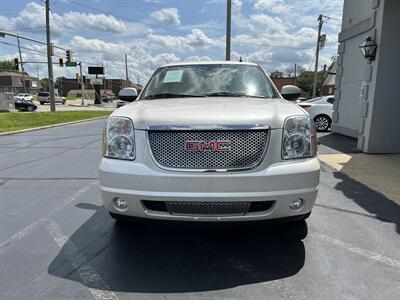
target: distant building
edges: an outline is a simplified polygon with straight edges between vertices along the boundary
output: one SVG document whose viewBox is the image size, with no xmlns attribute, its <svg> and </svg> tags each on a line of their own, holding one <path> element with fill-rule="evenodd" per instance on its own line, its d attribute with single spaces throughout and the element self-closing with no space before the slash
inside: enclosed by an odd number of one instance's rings
<svg viewBox="0 0 400 300">
<path fill-rule="evenodd" d="M 126 87 L 134 87 L 139 91 L 143 88 L 142 86 L 123 79 L 104 79 L 102 89 L 106 91 L 105 93 L 111 93 L 118 96 L 120 90 Z M 58 91 L 60 95 L 64 96 L 68 96 L 77 94 L 81 94 L 80 88 L 81 89 L 80 85 L 75 78 L 58 78 Z M 91 83 L 91 79 L 86 77 L 85 82 L 85 94 L 94 94 L 94 88 Z"/>
<path fill-rule="evenodd" d="M 36 95 L 41 87 L 40 80 L 36 77 L 29 76 L 28 74 L 22 75 L 22 73 L 10 71 L 2 71 L 0 74 L 0 92 L 10 92 L 15 94 L 24 92 L 29 93 Z M 25 80 L 25 92 L 24 90 L 23 81 L 23 77 Z"/>
<path fill-rule="evenodd" d="M 285 77 L 277 78 L 271 77 L 271 79 L 277 88 L 279 92 L 280 92 L 283 86 L 288 85 L 295 85 L 295 81 L 296 81 L 295 77 Z"/>
<path fill-rule="evenodd" d="M 328 74 L 324 81 L 322 85 L 321 92 L 321 96 L 324 96 L 333 95 L 335 91 L 336 71 L 336 59 L 332 64 L 328 70 Z"/>
</svg>

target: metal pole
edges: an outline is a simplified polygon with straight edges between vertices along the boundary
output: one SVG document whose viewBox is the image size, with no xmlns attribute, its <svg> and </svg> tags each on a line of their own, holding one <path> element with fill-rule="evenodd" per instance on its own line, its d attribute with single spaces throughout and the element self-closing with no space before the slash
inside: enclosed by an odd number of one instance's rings
<svg viewBox="0 0 400 300">
<path fill-rule="evenodd" d="M 23 62 L 22 57 L 20 45 L 20 41 L 18 36 L 17 39 L 17 40 L 19 55 L 20 61 L 22 73 L 23 88 L 23 92 L 26 93 L 25 79 L 24 70 Z"/>
<path fill-rule="evenodd" d="M 128 71 L 127 56 L 126 52 L 125 54 L 125 64 L 126 78 L 127 82 L 129 80 Z"/>
<path fill-rule="evenodd" d="M 226 34 L 226 61 L 230 61 L 231 59 L 231 20 L 232 6 L 232 2 L 231 0 L 227 0 L 227 15 Z"/>
<path fill-rule="evenodd" d="M 85 105 L 84 100 L 84 84 L 83 75 L 82 68 L 82 64 L 80 61 L 79 65 L 80 69 L 81 85 L 81 105 Z"/>
<path fill-rule="evenodd" d="M 51 47 L 52 47 L 51 43 L 50 32 L 50 15 L 49 0 L 46 0 L 45 5 L 46 3 L 46 33 L 47 51 L 48 73 L 49 88 L 50 102 L 50 106 L 51 112 L 55 112 L 56 111 L 54 95 L 53 69 L 51 52 Z"/>
<path fill-rule="evenodd" d="M 323 22 L 323 15 L 319 15 L 318 19 L 319 23 L 318 28 L 318 35 L 316 51 L 315 66 L 314 73 L 313 92 L 312 97 L 315 98 L 316 96 L 317 87 L 318 69 L 319 57 L 320 45 L 321 33 Z"/>
</svg>

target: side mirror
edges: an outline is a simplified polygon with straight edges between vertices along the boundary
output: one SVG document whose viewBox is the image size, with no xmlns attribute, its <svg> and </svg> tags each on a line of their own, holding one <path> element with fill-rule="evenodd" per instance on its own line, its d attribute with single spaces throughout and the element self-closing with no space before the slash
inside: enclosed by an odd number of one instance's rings
<svg viewBox="0 0 400 300">
<path fill-rule="evenodd" d="M 130 102 L 132 102 L 136 100 L 138 95 L 138 93 L 136 89 L 134 88 L 123 88 L 119 93 L 119 99 L 123 101 Z"/>
<path fill-rule="evenodd" d="M 301 93 L 301 89 L 296 86 L 292 85 L 286 85 L 282 87 L 281 92 L 282 97 L 286 99 L 287 100 L 291 101 L 295 100 L 300 97 Z"/>
</svg>

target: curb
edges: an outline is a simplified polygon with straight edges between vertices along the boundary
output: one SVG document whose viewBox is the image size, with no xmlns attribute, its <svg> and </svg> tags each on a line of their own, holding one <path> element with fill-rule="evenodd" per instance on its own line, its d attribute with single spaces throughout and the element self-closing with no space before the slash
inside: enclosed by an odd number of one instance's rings
<svg viewBox="0 0 400 300">
<path fill-rule="evenodd" d="M 63 126 L 76 124 L 85 122 L 103 119 L 107 118 L 107 116 L 103 116 L 105 117 L 98 117 L 87 119 L 80 120 L 63 123 L 54 124 L 50 125 L 43 126 L 41 127 L 29 128 L 16 131 L 1 133 L 0 132 L 0 136 L 4 136 L 33 131 L 51 128 Z"/>
</svg>

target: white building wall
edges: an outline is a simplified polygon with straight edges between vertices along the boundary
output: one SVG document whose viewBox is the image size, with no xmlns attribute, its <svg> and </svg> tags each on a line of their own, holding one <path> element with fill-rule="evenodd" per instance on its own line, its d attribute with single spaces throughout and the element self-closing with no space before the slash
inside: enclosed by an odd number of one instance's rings
<svg viewBox="0 0 400 300">
<path fill-rule="evenodd" d="M 400 45 L 399 33 L 400 23 L 400 1 L 386 0 L 345 0 L 344 7 L 342 31 L 339 35 L 339 41 L 335 98 L 332 131 L 338 133 L 358 138 L 358 147 L 361 151 L 369 153 L 400 153 L 400 125 L 398 121 L 400 114 L 400 101 L 397 96 L 398 76 L 400 65 L 399 53 Z M 370 37 L 378 44 L 376 59 L 369 64 L 363 57 L 358 47 L 366 37 Z"/>
</svg>

